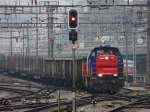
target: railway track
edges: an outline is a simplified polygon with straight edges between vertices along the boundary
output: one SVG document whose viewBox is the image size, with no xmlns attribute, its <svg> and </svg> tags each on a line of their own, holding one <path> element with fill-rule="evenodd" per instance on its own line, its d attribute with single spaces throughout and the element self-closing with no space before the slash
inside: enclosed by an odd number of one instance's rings
<svg viewBox="0 0 150 112">
<path fill-rule="evenodd" d="M 132 106 L 138 103 L 138 102 L 143 101 L 149 98 L 150 100 L 150 94 L 138 95 L 129 95 L 132 94 L 133 90 L 128 90 L 123 93 L 119 93 L 114 95 L 104 94 L 90 94 L 86 96 L 84 95 L 80 96 L 80 94 L 77 98 L 77 107 L 81 107 L 89 105 L 91 105 L 93 99 L 98 103 L 109 101 L 116 101 L 116 100 L 120 101 L 124 101 L 128 102 L 126 105 L 122 106 L 119 107 L 111 110 L 110 112 L 119 112 L 120 109 L 129 108 L 134 107 Z M 17 109 L 27 109 L 23 112 L 38 112 L 44 110 L 50 110 L 50 112 L 54 112 L 58 111 L 58 104 L 56 99 L 55 97 L 55 101 L 46 103 L 41 103 L 37 102 L 29 104 L 28 103 L 17 105 L 19 104 L 13 105 L 8 105 L 0 106 L 0 111 L 4 111 L 12 109 L 14 110 Z M 27 94 L 25 95 L 27 96 L 23 95 L 16 97 L 8 99 L 6 99 L 12 102 L 21 102 L 22 100 L 23 99 L 27 101 L 40 98 L 48 98 L 48 95 L 55 92 L 57 89 L 52 88 L 50 89 L 44 88 L 34 93 Z M 65 100 L 61 100 L 60 102 L 61 106 L 60 107 L 61 111 L 72 111 L 72 101 Z M 143 106 L 145 105 L 138 106 L 139 108 Z M 148 95 L 147 96 L 147 97 L 144 96 Z M 148 104 L 147 107 L 148 109 Z"/>
<path fill-rule="evenodd" d="M 131 90 L 127 90 L 129 91 L 121 94 L 121 93 L 115 95 L 101 94 L 97 94 L 86 96 L 81 97 L 77 98 L 77 107 L 81 107 L 89 105 L 91 105 L 92 101 L 93 98 L 96 101 L 94 102 L 100 103 L 110 101 L 108 102 L 113 101 L 111 102 L 115 101 L 119 101 L 126 102 L 126 104 L 122 106 L 116 108 L 115 106 L 113 107 L 114 106 L 110 107 L 114 109 L 107 110 L 110 112 L 122 112 L 119 110 L 127 108 L 142 108 L 142 107 L 146 108 L 150 108 L 149 104 L 148 104 L 150 101 L 150 94 L 136 95 L 131 95 L 131 96 L 127 94 L 131 94 L 135 91 Z M 37 108 L 26 111 L 24 112 L 35 112 L 35 111 L 37 112 L 43 110 L 49 109 L 49 112 L 57 112 L 58 110 L 58 106 L 57 102 L 50 104 Z M 65 111 L 72 111 L 72 101 L 62 101 L 61 104 L 60 108 L 62 112 Z M 115 103 L 113 104 L 115 105 Z"/>
<path fill-rule="evenodd" d="M 4 87 L 0 86 L 0 90 L 8 91 L 16 93 L 21 94 L 34 93 L 32 90 L 26 90 L 14 88 L 8 87 Z"/>
<path fill-rule="evenodd" d="M 15 110 L 26 109 L 35 108 L 47 105 L 49 103 L 43 103 L 39 102 L 39 99 L 42 98 L 51 98 L 50 94 L 51 94 L 56 91 L 55 87 L 51 87 L 47 88 L 48 87 L 43 87 L 35 85 L 30 85 L 30 90 L 27 84 L 25 85 L 26 84 L 20 85 L 22 84 L 19 80 L 19 85 L 17 85 L 13 83 L 11 84 L 12 83 L 6 84 L 0 84 L 0 90 L 11 92 L 13 92 L 19 94 L 13 97 L 4 98 L 6 97 L 4 97 L 0 98 L 0 111 L 8 111 Z M 18 83 L 17 81 L 16 83 Z M 33 89 L 34 87 L 34 91 Z"/>
<path fill-rule="evenodd" d="M 91 105 L 93 98 L 97 103 L 100 102 L 106 101 L 117 100 L 121 100 L 129 102 L 133 102 L 132 101 L 128 96 L 122 96 L 124 95 L 120 96 L 116 95 L 100 94 L 94 94 L 92 95 L 77 97 L 77 107 L 81 107 L 87 105 Z M 49 109 L 49 112 L 57 112 L 58 110 L 58 103 L 56 102 L 52 102 L 54 103 L 50 103 L 43 106 L 39 107 L 26 111 L 23 112 L 37 112 L 42 110 L 46 110 Z M 61 101 L 60 104 L 61 104 L 60 108 L 62 112 L 65 111 L 72 111 L 72 101 Z"/>
<path fill-rule="evenodd" d="M 140 97 L 136 100 L 130 103 L 129 103 L 126 105 L 121 106 L 110 111 L 108 112 L 123 112 L 121 111 L 125 112 L 128 112 L 129 110 L 127 109 L 133 109 L 142 108 L 149 109 L 150 107 L 150 103 L 149 105 L 150 99 L 150 94 L 146 94 L 146 95 L 137 96 Z"/>
<path fill-rule="evenodd" d="M 0 84 L 0 87 L 9 87 L 14 86 L 18 88 L 35 88 L 39 89 L 40 87 L 39 86 L 29 85 L 17 85 L 13 84 L 15 85 L 9 84 Z"/>
<path fill-rule="evenodd" d="M 20 94 L 14 97 L 5 98 L 1 98 L 0 101 L 0 111 L 8 111 L 25 109 L 26 110 L 37 108 L 44 107 L 42 106 L 50 105 L 50 103 L 41 103 L 37 101 L 42 97 L 43 98 L 50 98 L 50 94 L 56 91 L 55 87 L 47 88 L 40 84 L 40 85 L 35 84 L 29 81 L 23 80 L 17 78 L 13 78 L 12 80 L 12 76 L 10 81 L 9 79 L 11 78 L 8 76 L 3 76 L 3 74 L 0 80 L 1 80 L 0 86 L 0 90 L 2 90 L 12 92 L 14 92 Z M 33 90 L 34 88 L 34 92 Z M 52 102 L 51 104 L 53 104 Z"/>
<path fill-rule="evenodd" d="M 51 88 L 43 88 L 41 89 L 36 92 L 32 92 L 20 95 L 15 97 L 5 98 L 1 98 L 0 101 L 0 111 L 8 111 L 12 110 L 25 109 L 36 108 L 47 105 L 48 104 L 50 103 L 42 103 L 38 100 L 42 98 L 48 99 L 46 98 L 50 98 L 52 97 L 48 96 L 57 90 L 53 88 L 49 89 Z"/>
<path fill-rule="evenodd" d="M 25 104 L 19 103 L 18 105 L 18 102 L 23 102 L 23 100 L 27 101 L 31 101 L 35 99 L 50 98 L 49 95 L 49 94 L 53 93 L 58 89 L 61 89 L 57 87 L 49 88 L 50 89 L 45 88 L 41 88 L 33 85 L 30 87 L 39 89 L 38 91 L 34 92 L 26 90 L 24 91 L 15 90 L 13 91 L 18 91 L 21 93 L 26 93 L 16 97 L 8 98 L 5 100 L 12 102 L 10 105 L 0 105 L 0 111 L 5 111 L 13 109 L 13 110 L 26 109 L 24 112 L 36 112 L 44 110 L 50 110 L 50 112 L 54 112 L 58 111 L 58 104 L 56 99 L 55 97 L 55 101 L 51 102 L 43 103 L 39 102 L 29 103 L 23 103 Z M 123 109 L 134 108 L 149 108 L 148 102 L 150 102 L 150 100 L 146 101 L 147 98 L 148 100 L 150 95 L 148 93 L 146 98 L 145 95 L 134 95 L 134 93 L 135 91 L 128 89 L 124 88 L 121 92 L 114 95 L 104 94 L 91 94 L 87 96 L 81 96 L 77 97 L 77 107 L 81 107 L 89 105 L 91 105 L 93 99 L 98 103 L 109 101 L 116 101 L 116 100 L 120 101 L 124 101 L 128 102 L 128 103 L 122 106 L 120 106 L 116 108 L 111 109 L 109 112 L 119 112 Z M 61 100 L 60 102 L 61 106 L 60 107 L 61 111 L 72 111 L 72 101 L 65 100 Z M 16 87 L 21 88 L 28 88 L 28 85 L 16 85 Z M 1 83 L 0 88 L 4 88 L 10 85 L 6 84 L 2 84 Z M 12 103 L 17 103 L 14 105 L 12 105 Z M 53 89 L 56 88 L 58 88 L 57 89 Z M 14 89 L 10 90 L 11 91 Z M 139 102 L 141 103 L 138 103 Z M 143 105 L 140 105 L 141 104 Z"/>
</svg>

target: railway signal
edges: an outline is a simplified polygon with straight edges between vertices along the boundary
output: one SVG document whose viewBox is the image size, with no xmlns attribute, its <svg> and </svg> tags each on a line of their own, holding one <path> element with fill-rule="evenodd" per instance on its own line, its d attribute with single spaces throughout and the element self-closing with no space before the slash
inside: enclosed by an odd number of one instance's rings
<svg viewBox="0 0 150 112">
<path fill-rule="evenodd" d="M 77 31 L 76 31 L 78 27 L 78 11 L 75 9 L 70 9 L 68 13 L 68 29 L 70 30 L 69 33 L 69 40 L 72 41 L 73 47 L 75 44 L 76 39 L 77 41 Z M 72 82 L 73 96 L 73 112 L 76 112 L 76 81 L 75 66 L 76 66 L 75 63 L 75 49 L 76 48 L 72 47 L 72 60 L 73 58 L 72 62 L 73 72 L 72 71 L 73 75 L 72 81 L 74 82 Z"/>
<path fill-rule="evenodd" d="M 78 27 L 78 11 L 75 9 L 70 9 L 68 13 L 68 29 L 77 29 Z"/>
<path fill-rule="evenodd" d="M 77 31 L 76 31 L 78 27 L 78 11 L 75 9 L 70 9 L 68 12 L 68 29 L 70 30 L 69 33 L 69 40 L 72 41 L 72 42 L 74 45 L 76 40 L 77 42 Z"/>
</svg>

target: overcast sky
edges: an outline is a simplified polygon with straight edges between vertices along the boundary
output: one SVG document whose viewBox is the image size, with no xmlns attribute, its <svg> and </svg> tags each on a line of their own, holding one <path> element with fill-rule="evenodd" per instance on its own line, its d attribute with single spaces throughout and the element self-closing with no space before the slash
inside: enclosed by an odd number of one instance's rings
<svg viewBox="0 0 150 112">
<path fill-rule="evenodd" d="M 21 3 L 19 4 L 23 5 L 27 5 L 32 3 L 30 2 L 33 0 L 0 0 L 0 5 L 13 5 Z M 67 5 L 72 4 L 72 0 L 57 0 L 56 1 L 59 1 L 60 4 L 64 4 Z M 82 4 L 80 3 L 85 4 L 86 2 L 86 0 L 73 0 L 75 4 Z M 36 0 L 39 2 L 42 1 L 55 1 L 55 0 Z"/>
</svg>

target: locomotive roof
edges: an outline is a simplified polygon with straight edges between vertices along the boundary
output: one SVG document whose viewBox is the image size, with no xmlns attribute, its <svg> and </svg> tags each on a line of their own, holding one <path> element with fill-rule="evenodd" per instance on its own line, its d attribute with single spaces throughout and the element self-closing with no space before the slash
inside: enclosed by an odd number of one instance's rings
<svg viewBox="0 0 150 112">
<path fill-rule="evenodd" d="M 115 47 L 110 47 L 106 46 L 104 47 L 96 47 L 92 50 L 94 51 L 101 50 L 110 50 L 117 51 L 118 53 L 119 49 Z"/>
</svg>

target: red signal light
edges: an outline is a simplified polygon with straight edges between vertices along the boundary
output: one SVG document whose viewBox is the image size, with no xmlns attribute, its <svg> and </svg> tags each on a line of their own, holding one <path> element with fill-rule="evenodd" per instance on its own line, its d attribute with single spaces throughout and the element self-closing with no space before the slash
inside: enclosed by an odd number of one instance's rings
<svg viewBox="0 0 150 112">
<path fill-rule="evenodd" d="M 68 28 L 71 29 L 77 29 L 78 25 L 78 13 L 76 9 L 71 9 L 70 11 L 69 9 L 68 16 Z"/>
<path fill-rule="evenodd" d="M 75 17 L 71 17 L 71 20 L 74 21 L 77 19 Z"/>
</svg>

